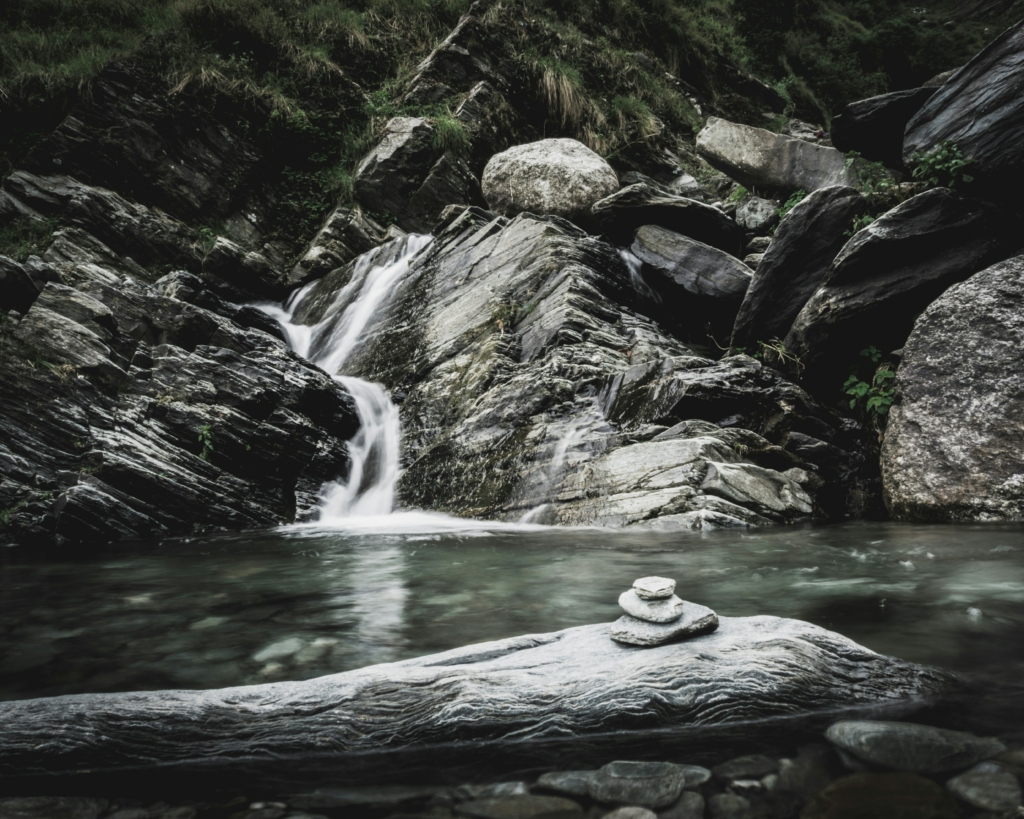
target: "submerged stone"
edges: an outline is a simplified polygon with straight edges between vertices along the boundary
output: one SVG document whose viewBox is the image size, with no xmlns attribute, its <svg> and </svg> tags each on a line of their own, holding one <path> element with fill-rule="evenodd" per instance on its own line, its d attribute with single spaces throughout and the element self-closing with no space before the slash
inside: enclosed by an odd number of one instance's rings
<svg viewBox="0 0 1024 819">
<path fill-rule="evenodd" d="M 678 596 L 657 600 L 644 600 L 632 590 L 627 590 L 620 595 L 618 602 L 621 608 L 630 616 L 650 623 L 661 624 L 674 622 L 682 615 L 684 608 L 684 602 Z"/>
<path fill-rule="evenodd" d="M 921 776 L 907 773 L 858 773 L 837 780 L 809 803 L 800 814 L 801 819 L 855 819 L 873 817 L 892 819 L 959 819 L 961 812 L 954 798 L 939 785 Z"/>
<path fill-rule="evenodd" d="M 965 772 L 947 781 L 947 788 L 958 797 L 973 806 L 981 809 L 1000 813 L 1013 810 L 1021 804 L 1022 800 L 1021 786 L 1016 776 L 992 762 L 982 762 Z"/>
<path fill-rule="evenodd" d="M 597 775 L 597 771 L 588 770 L 586 771 L 568 771 L 548 772 L 539 777 L 537 784 L 541 788 L 570 796 L 587 796 L 591 785 Z"/>
<path fill-rule="evenodd" d="M 474 800 L 455 807 L 458 813 L 476 819 L 582 819 L 583 811 L 579 804 L 561 797 L 527 795 Z"/>
<path fill-rule="evenodd" d="M 684 791 L 675 803 L 659 814 L 659 819 L 704 819 L 705 801 L 701 794 L 691 791 Z"/>
<path fill-rule="evenodd" d="M 704 606 L 683 601 L 683 612 L 675 622 L 664 624 L 649 623 L 626 614 L 612 624 L 610 633 L 613 640 L 625 644 L 641 646 L 655 646 L 685 637 L 698 635 L 713 631 L 718 627 L 718 618 L 714 611 Z"/>
<path fill-rule="evenodd" d="M 590 788 L 590 796 L 597 801 L 605 803 L 635 805 L 650 808 L 661 808 L 673 804 L 678 799 L 686 784 L 686 773 L 680 766 L 665 762 L 616 761 L 606 765 L 599 770 Z"/>
<path fill-rule="evenodd" d="M 757 779 L 778 772 L 779 764 L 776 760 L 763 755 L 757 754 L 737 758 L 714 767 L 712 771 L 717 778 L 727 781 Z"/>
</svg>

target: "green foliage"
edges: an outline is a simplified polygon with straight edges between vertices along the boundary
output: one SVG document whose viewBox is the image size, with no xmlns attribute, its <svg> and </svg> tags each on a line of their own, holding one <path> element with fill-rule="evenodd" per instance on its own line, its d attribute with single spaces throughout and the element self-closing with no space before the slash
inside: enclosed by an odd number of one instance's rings
<svg viewBox="0 0 1024 819">
<path fill-rule="evenodd" d="M 728 200 L 729 203 L 740 203 L 750 195 L 748 189 L 739 184 L 729 197 Z"/>
<path fill-rule="evenodd" d="M 20 263 L 26 261 L 29 256 L 43 252 L 49 244 L 53 233 L 57 226 L 57 221 L 52 219 L 45 219 L 39 220 L 26 217 L 18 217 L 0 229 L 0 254 L 12 258 Z"/>
<path fill-rule="evenodd" d="M 846 154 L 845 164 L 847 168 L 852 169 L 857 178 L 857 186 L 864 193 L 870 196 L 883 195 L 889 194 L 897 189 L 898 185 L 892 173 L 881 163 L 864 159 L 857 151 L 851 151 Z"/>
<path fill-rule="evenodd" d="M 876 217 L 870 214 L 853 217 L 850 227 L 844 232 L 844 236 L 851 237 L 871 224 L 876 220 Z"/>
<path fill-rule="evenodd" d="M 954 188 L 973 181 L 973 177 L 965 172 L 974 160 L 963 156 L 959 147 L 951 140 L 946 140 L 928 152 L 919 152 L 915 154 L 911 164 L 914 178 L 929 188 L 936 187 Z"/>
<path fill-rule="evenodd" d="M 432 144 L 437 149 L 445 151 L 459 151 L 468 150 L 470 143 L 469 136 L 463 124 L 449 113 L 431 118 L 433 127 Z"/>
<path fill-rule="evenodd" d="M 777 210 L 780 220 L 786 217 L 792 209 L 805 199 L 808 195 L 806 191 L 802 190 L 798 190 L 791 195 L 781 207 Z"/>
<path fill-rule="evenodd" d="M 201 425 L 198 429 L 198 434 L 197 438 L 198 442 L 201 446 L 200 458 L 205 461 L 209 461 L 209 457 L 214 451 L 211 432 L 211 425 Z"/>
<path fill-rule="evenodd" d="M 886 419 L 895 397 L 894 384 L 895 373 L 888 362 L 879 363 L 882 357 L 881 352 L 873 345 L 861 350 L 859 362 L 855 364 L 842 388 L 845 395 L 849 396 L 849 407 L 860 412 L 881 433 L 884 429 Z"/>
</svg>

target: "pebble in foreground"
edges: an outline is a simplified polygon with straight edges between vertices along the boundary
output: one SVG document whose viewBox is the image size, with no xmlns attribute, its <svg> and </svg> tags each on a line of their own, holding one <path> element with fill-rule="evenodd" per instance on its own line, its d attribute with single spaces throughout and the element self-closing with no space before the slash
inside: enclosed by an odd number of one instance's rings
<svg viewBox="0 0 1024 819">
<path fill-rule="evenodd" d="M 637 579 L 632 588 L 619 596 L 619 605 L 627 613 L 612 624 L 610 634 L 612 639 L 623 644 L 639 646 L 656 646 L 669 642 L 715 631 L 718 627 L 718 617 L 714 611 L 704 606 L 682 600 L 674 594 L 676 584 L 672 579 L 653 576 Z"/>
</svg>

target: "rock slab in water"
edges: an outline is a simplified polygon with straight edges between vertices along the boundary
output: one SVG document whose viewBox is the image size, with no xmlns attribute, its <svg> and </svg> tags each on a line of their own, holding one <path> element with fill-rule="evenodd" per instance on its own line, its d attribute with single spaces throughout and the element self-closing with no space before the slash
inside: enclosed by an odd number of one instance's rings
<svg viewBox="0 0 1024 819">
<path fill-rule="evenodd" d="M 456 806 L 456 813 L 476 819 L 583 819 L 583 810 L 578 804 L 565 798 L 533 795 L 523 795 L 475 800 Z"/>
<path fill-rule="evenodd" d="M 751 349 L 758 342 L 785 338 L 798 314 L 824 280 L 829 267 L 845 244 L 854 218 L 867 212 L 867 201 L 855 188 L 834 186 L 815 191 L 794 207 L 780 224 L 757 266 L 736 317 L 732 333 L 732 347 Z"/>
<path fill-rule="evenodd" d="M 570 139 L 545 139 L 537 142 L 516 146 L 495 155 L 489 160 L 483 172 L 482 191 L 489 208 L 509 217 L 524 212 L 556 215 L 572 220 L 585 215 L 596 202 L 619 189 L 618 177 L 607 162 L 580 142 Z"/>
<path fill-rule="evenodd" d="M 685 771 L 679 766 L 665 762 L 650 762 L 616 761 L 603 766 L 597 773 L 590 787 L 590 796 L 596 801 L 609 804 L 637 805 L 648 808 L 663 808 L 676 802 L 686 785 Z"/>
<path fill-rule="evenodd" d="M 636 579 L 631 588 L 640 599 L 648 601 L 671 598 L 674 594 L 676 586 L 676 580 L 657 576 L 650 576 Z"/>
<path fill-rule="evenodd" d="M 956 800 L 938 784 L 921 776 L 905 773 L 857 773 L 835 781 L 810 801 L 800 814 L 801 819 L 875 819 L 960 819 L 962 815 Z"/>
<path fill-rule="evenodd" d="M 591 784 L 598 773 L 592 770 L 585 771 L 567 771 L 549 772 L 540 776 L 537 783 L 539 787 L 570 796 L 583 797 L 588 796 Z"/>
<path fill-rule="evenodd" d="M 1021 786 L 1016 776 L 1006 771 L 1000 765 L 990 762 L 982 762 L 965 772 L 947 781 L 947 787 L 952 793 L 972 806 L 997 813 L 1012 811 L 1020 805 L 1022 800 Z"/>
<path fill-rule="evenodd" d="M 1024 20 L 1012 26 L 994 40 L 933 95 L 907 125 L 903 148 L 903 158 L 909 165 L 917 152 L 926 152 L 950 139 L 972 163 L 966 170 L 986 193 L 1003 200 L 1016 198 L 1024 180 L 1024 141 L 1020 137 L 1024 122 Z"/>
<path fill-rule="evenodd" d="M 854 185 L 856 178 L 852 170 L 847 167 L 844 155 L 833 148 L 812 144 L 800 139 L 784 136 L 751 126 L 735 123 L 711 116 L 696 138 L 697 151 L 712 165 L 747 187 L 788 192 L 799 190 L 811 192 L 820 188 L 838 185 Z"/>
<path fill-rule="evenodd" d="M 669 598 L 654 600 L 644 600 L 632 589 L 622 593 L 618 600 L 619 605 L 626 613 L 634 618 L 655 624 L 662 624 L 674 622 L 682 616 L 684 609 L 684 601 L 674 595 Z"/>
<path fill-rule="evenodd" d="M 640 650 L 611 643 L 606 623 L 513 638 L 314 679 L 217 690 L 94 694 L 0 703 L 0 779 L 32 772 L 102 771 L 129 765 L 153 766 L 188 761 L 206 766 L 250 762 L 256 744 L 278 765 L 286 757 L 307 758 L 312 748 L 342 761 L 350 755 L 396 751 L 414 746 L 445 748 L 448 753 L 479 753 L 478 741 L 516 744 L 558 736 L 585 737 L 619 731 L 708 725 L 794 714 L 798 711 L 856 706 L 935 694 L 958 684 L 955 675 L 876 654 L 844 637 L 804 622 L 771 617 L 722 618 L 718 630 L 686 641 Z"/>
<path fill-rule="evenodd" d="M 933 774 L 961 769 L 994 756 L 1005 750 L 1005 746 L 996 739 L 978 737 L 968 733 L 903 722 L 883 721 L 841 721 L 831 726 L 826 732 L 826 738 L 835 745 L 866 762 L 888 768 L 912 773 Z"/>
<path fill-rule="evenodd" d="M 882 472 L 886 503 L 893 518 L 949 521 L 1024 520 L 1024 259 L 1020 255 L 982 271 L 943 294 L 919 317 L 906 344 L 896 380 L 897 403 L 892 409 L 882 450 Z"/>
<path fill-rule="evenodd" d="M 709 608 L 683 600 L 683 612 L 676 621 L 665 624 L 658 624 L 644 621 L 625 614 L 612 624 L 610 634 L 613 640 L 624 644 L 638 646 L 655 646 L 685 637 L 698 635 L 713 631 L 717 628 L 719 623 L 717 615 Z"/>
</svg>

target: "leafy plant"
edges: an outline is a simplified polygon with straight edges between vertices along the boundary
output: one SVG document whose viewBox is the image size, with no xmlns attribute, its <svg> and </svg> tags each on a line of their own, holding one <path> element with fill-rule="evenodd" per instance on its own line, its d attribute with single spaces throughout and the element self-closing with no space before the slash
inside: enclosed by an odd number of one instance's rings
<svg viewBox="0 0 1024 819">
<path fill-rule="evenodd" d="M 756 342 L 757 348 L 752 357 L 763 362 L 767 365 L 787 369 L 791 368 L 795 370 L 798 379 L 801 375 L 804 365 L 802 361 L 798 356 L 787 350 L 783 342 L 776 337 L 767 342 L 761 341 Z"/>
<path fill-rule="evenodd" d="M 862 214 L 864 215 L 854 217 L 849 228 L 844 232 L 844 236 L 851 237 L 871 224 L 876 221 L 876 217 L 870 214 Z"/>
<path fill-rule="evenodd" d="M 801 189 L 793 193 L 777 211 L 780 220 L 784 218 L 788 213 L 808 196 L 807 192 Z"/>
<path fill-rule="evenodd" d="M 201 446 L 200 458 L 205 461 L 209 461 L 209 457 L 214 451 L 211 432 L 211 426 L 207 424 L 199 427 L 197 439 Z"/>
<path fill-rule="evenodd" d="M 858 186 L 865 194 L 872 195 L 889 193 L 897 189 L 898 185 L 892 173 L 881 163 L 865 159 L 857 151 L 851 151 L 846 154 L 845 164 L 847 168 L 852 169 L 858 180 Z"/>
<path fill-rule="evenodd" d="M 854 367 L 843 386 L 843 391 L 849 398 L 849 409 L 859 410 L 872 424 L 881 436 L 890 409 L 895 397 L 894 383 L 895 373 L 888 362 L 879 363 L 882 357 L 881 353 L 874 345 L 860 350 L 860 360 Z"/>
<path fill-rule="evenodd" d="M 952 188 L 972 182 L 974 177 L 964 172 L 975 160 L 963 156 L 961 150 L 953 140 L 945 140 L 930 151 L 916 153 L 911 161 L 913 177 L 928 187 L 943 187 Z"/>
<path fill-rule="evenodd" d="M 728 199 L 728 203 L 740 203 L 750 195 L 748 189 L 741 185 L 738 185 L 736 189 L 732 193 Z"/>
</svg>

